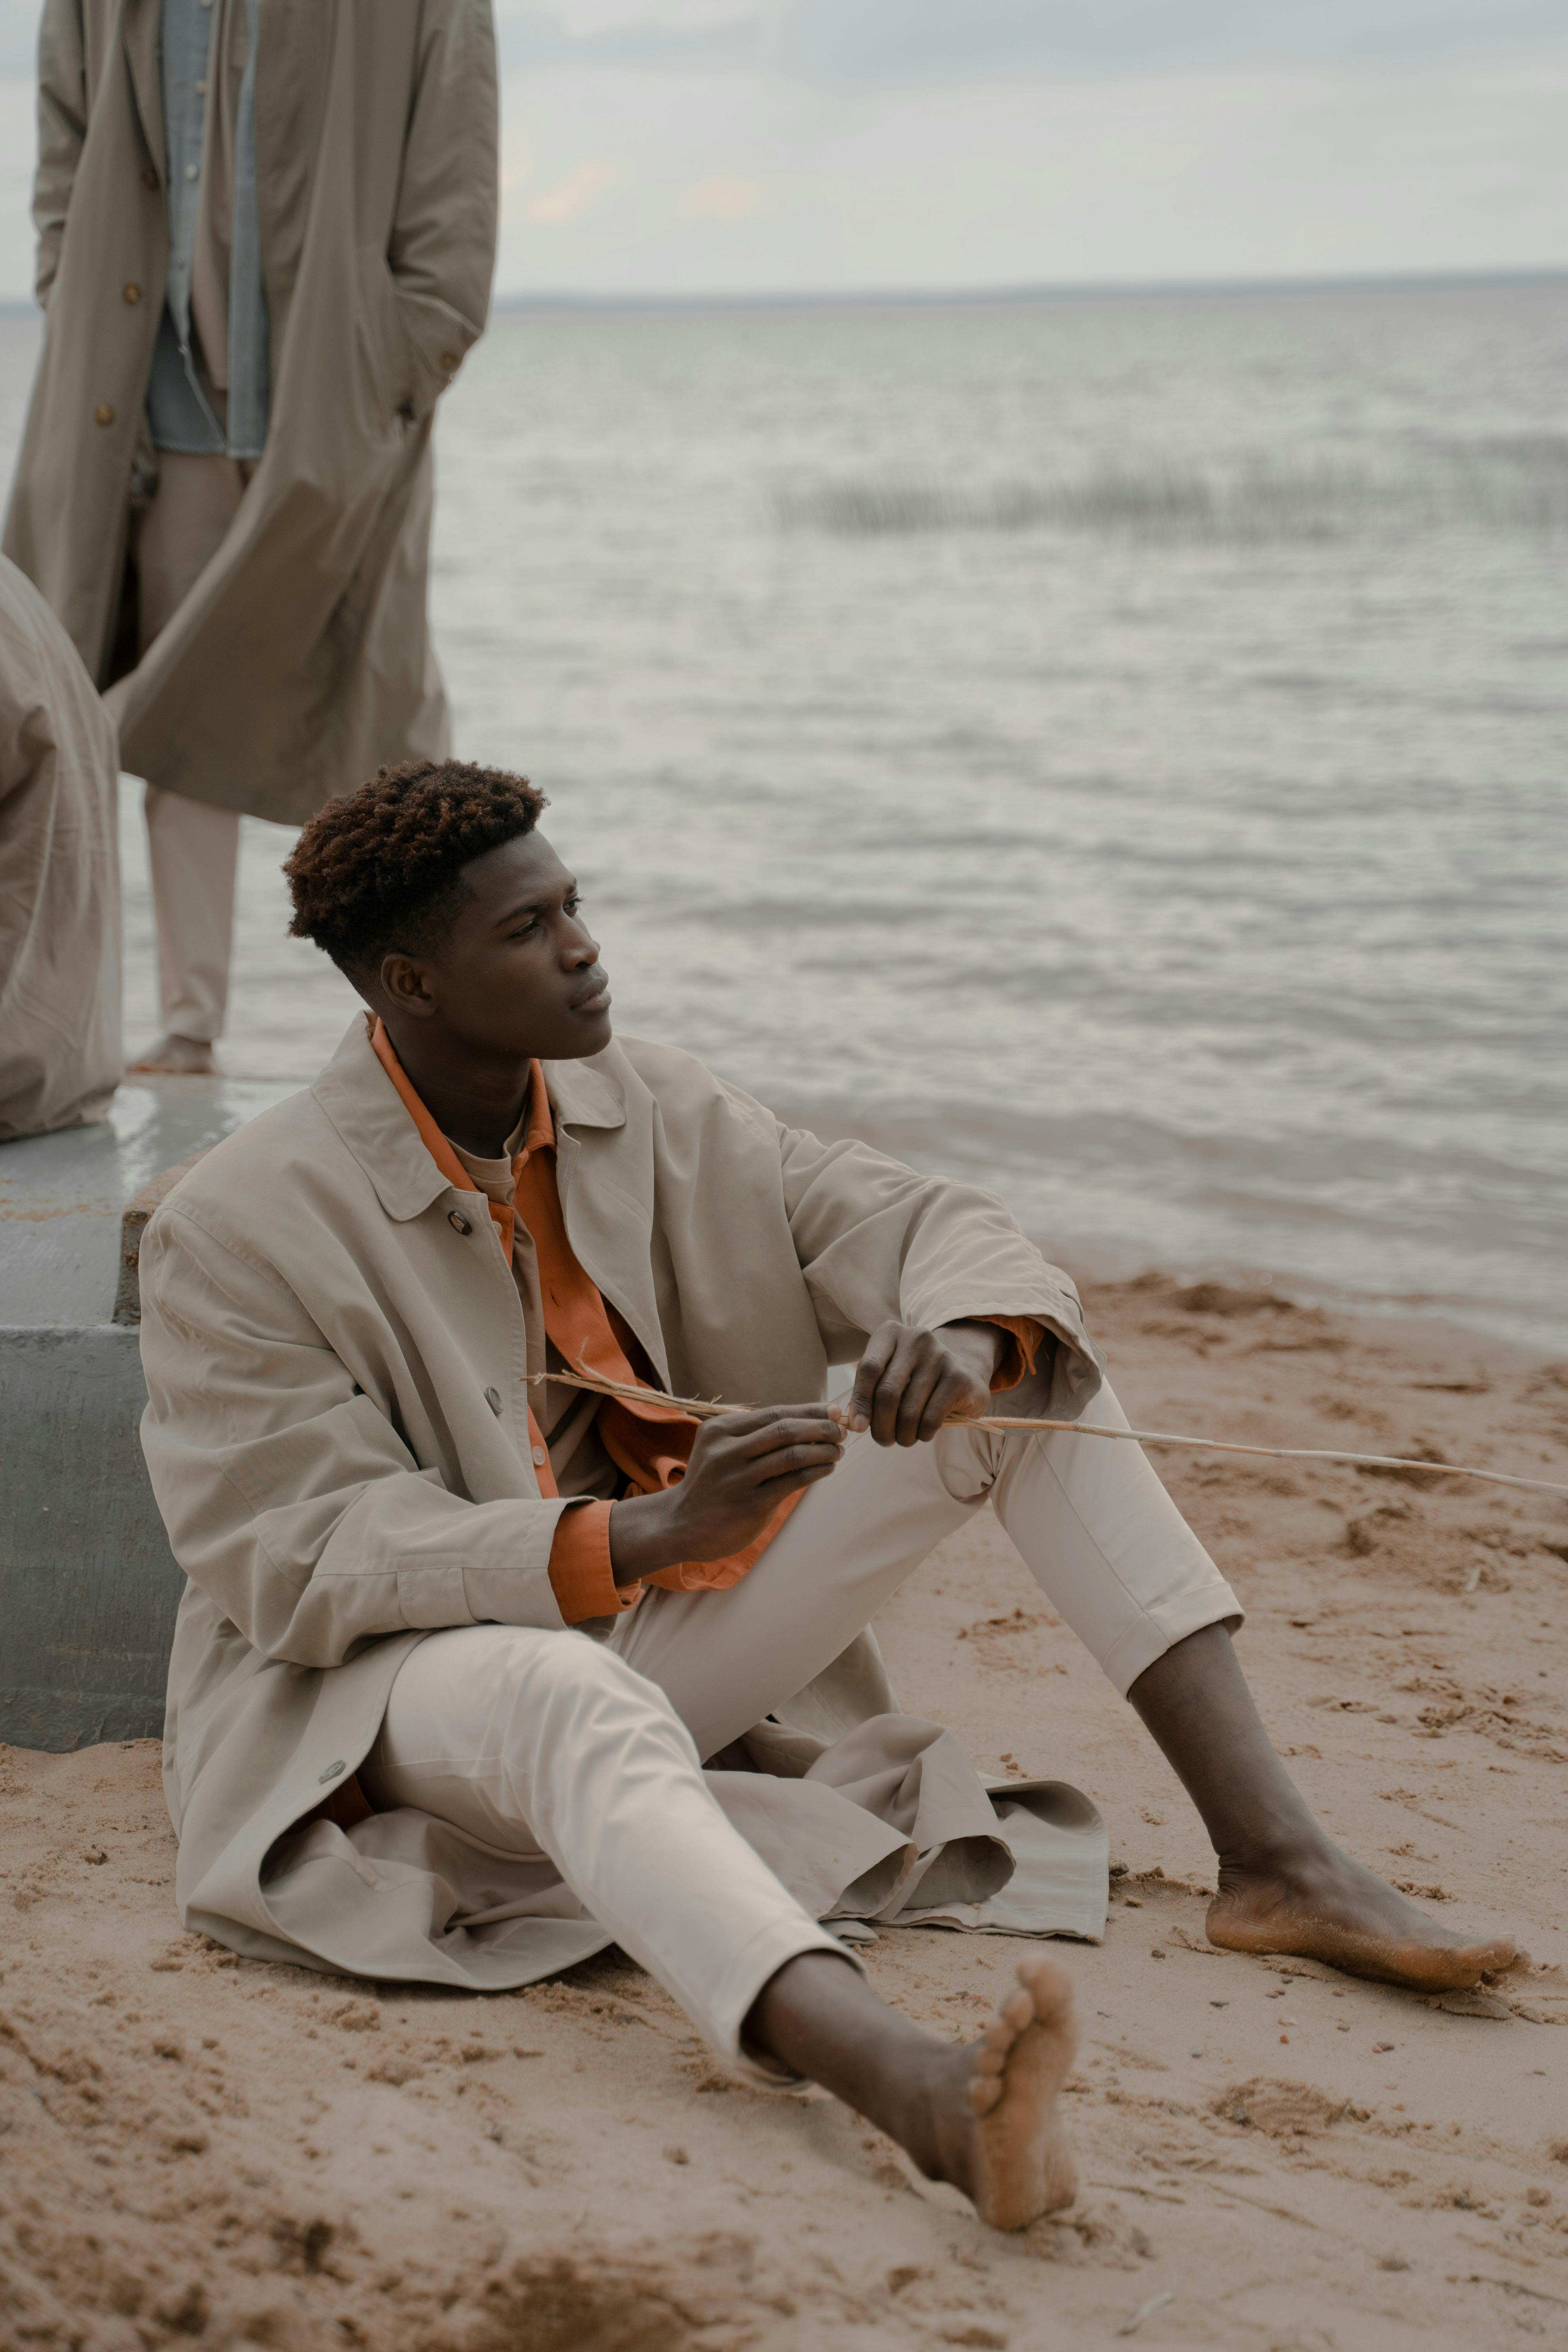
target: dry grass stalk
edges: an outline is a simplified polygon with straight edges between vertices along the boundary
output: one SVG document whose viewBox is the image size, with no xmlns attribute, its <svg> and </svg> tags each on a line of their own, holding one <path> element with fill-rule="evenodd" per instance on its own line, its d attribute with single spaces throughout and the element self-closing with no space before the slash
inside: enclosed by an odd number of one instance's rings
<svg viewBox="0 0 1568 2352">
<path fill-rule="evenodd" d="M 1336 1463 L 1379 1469 L 1407 1470 L 1415 1466 L 1430 1475 L 1461 1477 L 1568 1498 L 1568 1484 L 1505 1474 L 1473 1466 L 1355 1452 L 1347 1450 L 1267 1446 L 1179 1433 L 1118 1428 L 1062 1419 L 988 1416 L 959 1417 L 964 1426 L 1003 1432 L 1058 1432 L 1097 1438 L 1279 1459 Z M 756 1408 L 744 1404 L 675 1396 L 646 1386 L 616 1382 L 584 1370 L 527 1376 L 533 1383 L 551 1381 L 626 1402 L 658 1404 L 703 1421 Z"/>
</svg>

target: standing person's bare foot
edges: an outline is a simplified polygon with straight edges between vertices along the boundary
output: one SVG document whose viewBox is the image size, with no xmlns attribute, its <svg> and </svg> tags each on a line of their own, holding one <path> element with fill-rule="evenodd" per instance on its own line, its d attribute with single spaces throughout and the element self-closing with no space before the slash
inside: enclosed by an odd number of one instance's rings
<svg viewBox="0 0 1568 2352">
<path fill-rule="evenodd" d="M 167 1032 L 143 1055 L 127 1066 L 127 1075 L 151 1074 L 166 1075 L 216 1075 L 218 1068 L 211 1042 L 187 1038 Z"/>
<path fill-rule="evenodd" d="M 1424 1991 L 1470 1989 L 1485 1975 L 1508 1969 L 1519 1955 L 1512 1937 L 1462 1937 L 1435 1922 L 1374 1874 L 1348 1858 L 1324 1838 L 1320 1847 L 1299 1850 L 1270 1864 L 1220 1864 L 1218 1889 L 1207 1913 L 1207 1937 L 1216 1946 L 1243 1952 L 1302 1956 L 1366 1977 Z"/>
</svg>

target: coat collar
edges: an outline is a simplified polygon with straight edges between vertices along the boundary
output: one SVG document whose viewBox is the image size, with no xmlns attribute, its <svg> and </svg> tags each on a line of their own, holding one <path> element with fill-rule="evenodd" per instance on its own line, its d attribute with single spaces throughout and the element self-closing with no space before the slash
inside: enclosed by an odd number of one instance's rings
<svg viewBox="0 0 1568 2352">
<path fill-rule="evenodd" d="M 400 1223 L 414 1219 L 454 1187 L 436 1163 L 371 1044 L 368 1017 L 356 1015 L 332 1058 L 310 1090 L 370 1181 L 386 1214 Z M 587 1063 L 545 1064 L 547 1089 L 558 1128 L 617 1129 L 626 1124 L 625 1095 L 621 1081 L 610 1069 Z M 616 1054 L 613 1045 L 597 1064 Z"/>
</svg>

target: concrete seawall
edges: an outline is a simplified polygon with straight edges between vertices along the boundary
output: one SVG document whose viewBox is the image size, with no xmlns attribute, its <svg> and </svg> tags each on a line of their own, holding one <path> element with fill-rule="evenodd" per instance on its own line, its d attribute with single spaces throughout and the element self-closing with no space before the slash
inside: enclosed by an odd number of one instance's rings
<svg viewBox="0 0 1568 2352">
<path fill-rule="evenodd" d="M 147 1400 L 140 1363 L 135 1252 L 148 1214 L 186 1164 L 258 1110 L 294 1090 L 287 1086 L 213 1079 L 138 1081 L 121 1088 L 110 1123 L 0 1145 L 0 1742 L 54 1750 L 161 1732 L 167 1654 L 184 1578 L 172 1557 L 142 1462 L 137 1428 Z"/>
</svg>

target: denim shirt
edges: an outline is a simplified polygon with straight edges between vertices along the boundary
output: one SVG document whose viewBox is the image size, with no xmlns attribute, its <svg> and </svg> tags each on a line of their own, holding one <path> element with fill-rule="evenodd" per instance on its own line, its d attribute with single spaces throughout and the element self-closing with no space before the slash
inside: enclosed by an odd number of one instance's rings
<svg viewBox="0 0 1568 2352">
<path fill-rule="evenodd" d="M 255 151 L 255 79 L 260 0 L 247 0 L 248 40 L 236 122 L 233 213 L 229 265 L 227 436 L 201 385 L 192 351 L 190 288 L 200 200 L 207 99 L 213 70 L 214 0 L 162 0 L 161 53 L 170 247 L 166 299 L 159 327 L 147 396 L 148 421 L 154 446 L 180 453 L 259 458 L 267 437 L 270 389 L 269 325 L 260 263 Z"/>
</svg>

